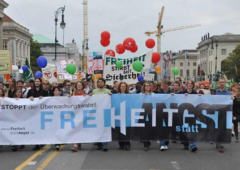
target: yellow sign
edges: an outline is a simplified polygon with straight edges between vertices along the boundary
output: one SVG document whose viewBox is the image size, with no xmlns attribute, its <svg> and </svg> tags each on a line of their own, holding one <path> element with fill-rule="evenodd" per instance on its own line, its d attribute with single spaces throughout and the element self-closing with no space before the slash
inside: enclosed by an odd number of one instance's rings
<svg viewBox="0 0 240 170">
<path fill-rule="evenodd" d="M 10 52 L 7 50 L 0 50 L 0 74 L 10 74 L 11 72 L 11 68 L 12 66 Z"/>
</svg>

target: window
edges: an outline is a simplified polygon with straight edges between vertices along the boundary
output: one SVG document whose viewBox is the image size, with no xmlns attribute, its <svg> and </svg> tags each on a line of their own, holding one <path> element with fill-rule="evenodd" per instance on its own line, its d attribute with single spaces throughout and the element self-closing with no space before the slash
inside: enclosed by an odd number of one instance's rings
<svg viewBox="0 0 240 170">
<path fill-rule="evenodd" d="M 180 64 L 181 68 L 183 66 L 183 62 L 181 62 Z"/>
<path fill-rule="evenodd" d="M 190 71 L 188 69 L 187 71 L 187 77 L 191 76 L 190 75 Z"/>
<path fill-rule="evenodd" d="M 197 65 L 196 62 L 193 62 L 193 66 L 196 66 Z"/>
<path fill-rule="evenodd" d="M 221 49 L 221 53 L 222 55 L 226 55 L 227 54 L 227 50 L 225 49 Z"/>
<path fill-rule="evenodd" d="M 183 77 L 183 69 L 180 69 L 180 76 Z"/>
<path fill-rule="evenodd" d="M 196 77 L 196 70 L 194 68 L 193 73 L 193 77 Z"/>
<path fill-rule="evenodd" d="M 3 50 L 8 50 L 8 44 L 7 40 L 3 40 Z"/>
</svg>

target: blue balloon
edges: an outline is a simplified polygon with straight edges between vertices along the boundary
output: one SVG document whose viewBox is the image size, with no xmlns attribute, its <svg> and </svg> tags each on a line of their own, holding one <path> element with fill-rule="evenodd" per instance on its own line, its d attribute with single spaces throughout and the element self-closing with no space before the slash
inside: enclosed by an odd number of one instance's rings
<svg viewBox="0 0 240 170">
<path fill-rule="evenodd" d="M 46 57 L 42 56 L 39 56 L 37 59 L 37 63 L 40 68 L 45 68 L 47 65 L 47 61 Z"/>
<path fill-rule="evenodd" d="M 41 80 L 42 76 L 43 76 L 41 71 L 37 71 L 35 74 L 35 78 L 40 78 Z"/>
<path fill-rule="evenodd" d="M 26 65 L 22 66 L 22 68 L 23 72 L 27 72 L 28 71 L 28 67 Z"/>
<path fill-rule="evenodd" d="M 142 75 L 138 75 L 138 81 L 140 82 L 144 80 L 144 77 Z"/>
</svg>

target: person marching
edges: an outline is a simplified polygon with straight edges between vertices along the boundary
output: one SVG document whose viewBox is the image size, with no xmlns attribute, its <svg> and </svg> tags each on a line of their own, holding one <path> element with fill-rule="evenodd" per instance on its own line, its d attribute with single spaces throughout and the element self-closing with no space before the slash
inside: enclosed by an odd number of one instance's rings
<svg viewBox="0 0 240 170">
<path fill-rule="evenodd" d="M 238 123 L 240 120 L 240 87 L 235 88 L 237 89 L 236 94 L 234 97 L 233 102 L 233 118 L 234 130 L 236 141 L 237 142 L 239 142 L 238 133 Z"/>
</svg>

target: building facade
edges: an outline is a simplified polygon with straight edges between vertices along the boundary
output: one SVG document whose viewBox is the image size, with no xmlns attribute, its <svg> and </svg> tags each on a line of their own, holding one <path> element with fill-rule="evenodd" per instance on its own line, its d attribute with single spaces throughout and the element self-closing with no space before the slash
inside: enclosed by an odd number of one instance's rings
<svg viewBox="0 0 240 170">
<path fill-rule="evenodd" d="M 197 80 L 198 62 L 199 54 L 197 50 L 183 50 L 176 53 L 175 52 L 173 56 L 172 54 L 171 63 L 171 69 L 172 71 L 172 68 L 177 68 L 179 71 L 179 75 L 175 76 L 174 76 L 172 72 L 171 73 L 171 80 L 172 82 L 175 78 L 176 77 L 181 77 L 181 78 L 183 81 L 192 80 L 196 81 Z"/>
<path fill-rule="evenodd" d="M 220 35 L 215 35 L 210 37 L 208 33 L 208 35 L 203 37 L 197 48 L 200 55 L 199 56 L 199 71 L 200 75 L 199 75 L 201 79 L 210 80 L 211 80 L 216 73 L 221 72 L 221 65 L 222 61 L 228 57 L 231 52 L 235 49 L 237 45 L 240 45 L 240 35 L 233 34 L 227 33 L 228 34 Z"/>
<path fill-rule="evenodd" d="M 9 50 L 12 57 L 12 64 L 14 65 L 21 66 L 25 64 L 26 57 L 30 63 L 30 44 L 31 34 L 29 33 L 29 29 L 28 29 L 21 25 L 15 22 L 15 21 L 5 14 L 3 14 L 3 20 L 2 18 L 3 24 L 2 23 L 3 31 L 3 40 L 2 49 L 5 50 Z"/>
<path fill-rule="evenodd" d="M 3 48 L 3 21 L 4 13 L 4 9 L 8 7 L 8 5 L 4 0 L 0 0 L 0 50 L 4 49 Z"/>
<path fill-rule="evenodd" d="M 56 60 L 61 60 L 74 59 L 77 64 L 78 68 L 78 70 L 81 70 L 80 65 L 81 64 L 80 57 L 79 49 L 77 46 L 76 42 L 74 40 L 70 43 L 65 44 L 65 47 L 62 45 L 58 43 L 57 45 L 56 52 Z M 55 42 L 47 37 L 44 36 L 39 34 L 36 34 L 32 36 L 33 40 L 38 42 L 40 44 L 41 50 L 43 54 L 47 59 L 49 64 L 55 64 Z"/>
</svg>

